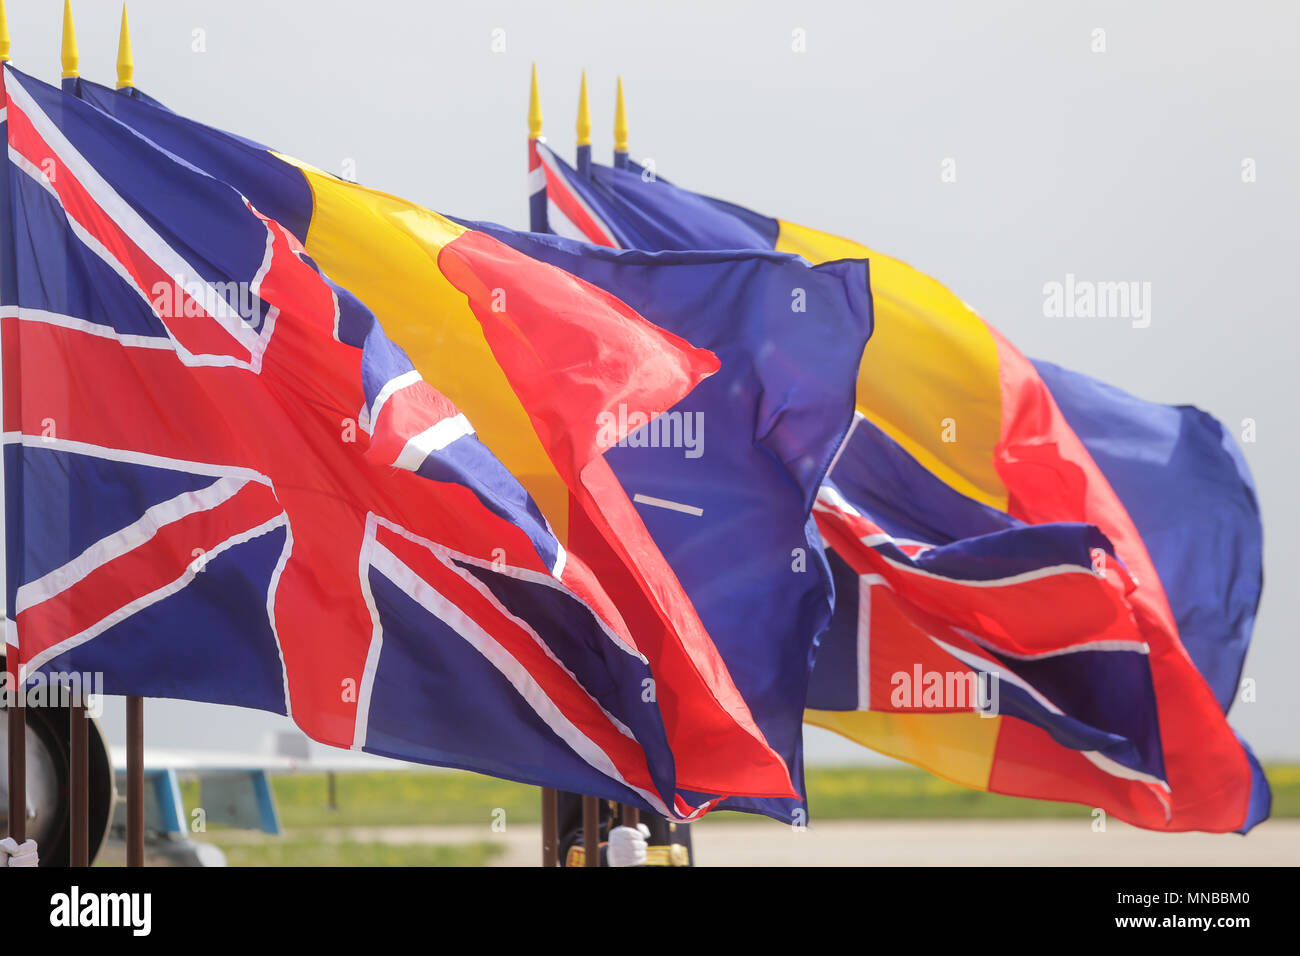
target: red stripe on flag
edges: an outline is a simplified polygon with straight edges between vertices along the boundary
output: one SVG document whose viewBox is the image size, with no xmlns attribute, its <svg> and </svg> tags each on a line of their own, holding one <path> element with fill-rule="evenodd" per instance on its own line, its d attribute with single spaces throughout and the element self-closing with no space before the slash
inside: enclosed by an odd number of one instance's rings
<svg viewBox="0 0 1300 956">
<path fill-rule="evenodd" d="M 281 513 L 282 508 L 269 488 L 251 481 L 227 500 L 210 509 L 189 514 L 165 525 L 140 545 L 90 571 L 66 589 L 16 616 L 21 639 L 22 659 L 25 663 L 57 644 L 80 633 L 153 592 L 180 579 L 189 568 L 200 569 L 206 554 L 234 536 L 259 526 Z"/>
<path fill-rule="evenodd" d="M 185 291 L 184 285 L 168 274 L 117 225 L 90 195 L 83 185 L 38 133 L 27 116 L 11 102 L 9 108 L 9 139 L 11 147 L 43 173 L 69 217 L 104 247 L 108 254 L 120 264 L 149 303 L 165 298 L 173 314 L 161 316 L 177 341 L 192 354 L 231 355 L 246 361 L 251 358 L 249 350 L 224 329 L 204 308 Z M 202 281 L 200 276 L 190 276 L 189 281 Z"/>
<path fill-rule="evenodd" d="M 602 228 L 587 210 L 583 203 L 571 190 L 563 176 L 553 172 L 549 164 L 544 164 L 548 198 L 583 234 L 591 243 L 611 248 L 618 248 L 617 243 L 610 238 L 608 231 Z"/>
<path fill-rule="evenodd" d="M 574 676 L 551 657 L 533 635 L 476 588 L 424 547 L 385 528 L 379 528 L 376 539 L 454 605 L 471 618 L 521 664 L 546 695 L 573 725 L 606 754 L 628 785 L 654 793 L 655 789 L 640 744 L 622 732 Z"/>
<path fill-rule="evenodd" d="M 458 409 L 444 396 L 420 378 L 392 393 L 383 404 L 379 411 L 378 419 L 371 422 L 371 443 L 366 455 L 376 461 L 389 466 L 397 460 L 410 440 L 441 422 L 460 414 Z"/>
<path fill-rule="evenodd" d="M 979 633 L 996 642 L 999 649 L 1018 654 L 1030 654 L 1063 649 L 1084 642 L 1102 640 L 1144 641 L 1127 599 L 1133 590 L 1132 581 L 1117 562 L 1107 562 L 1103 576 L 1079 565 L 1045 570 L 1043 576 L 1009 582 L 952 580 L 893 560 L 860 540 L 865 533 L 879 533 L 879 529 L 868 520 L 822 504 L 816 514 L 819 529 L 829 543 L 857 574 L 877 573 L 886 579 L 895 595 L 952 626 Z"/>
</svg>

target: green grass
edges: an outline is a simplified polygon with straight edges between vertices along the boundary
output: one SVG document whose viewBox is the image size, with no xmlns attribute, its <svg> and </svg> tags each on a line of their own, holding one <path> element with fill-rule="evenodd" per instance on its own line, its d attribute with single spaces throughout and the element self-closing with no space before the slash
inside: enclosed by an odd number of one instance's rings
<svg viewBox="0 0 1300 956">
<path fill-rule="evenodd" d="M 917 768 L 865 768 L 812 769 L 806 772 L 810 813 L 813 821 L 843 819 L 996 819 L 1075 818 L 1089 815 L 1090 808 L 1074 804 L 1024 799 L 968 789 L 918 769 Z"/>
<path fill-rule="evenodd" d="M 484 866 L 505 850 L 490 840 L 434 845 L 413 845 L 349 840 L 341 828 L 426 825 L 488 825 L 504 811 L 506 822 L 535 823 L 540 820 L 540 800 L 537 788 L 456 771 L 396 771 L 336 775 L 337 810 L 328 808 L 329 781 L 325 774 L 301 774 L 271 778 L 285 834 L 279 838 L 229 833 L 224 840 L 221 827 L 213 827 L 209 838 L 224 851 L 231 866 Z M 968 790 L 911 767 L 853 767 L 809 770 L 807 780 L 813 820 L 858 819 L 999 819 L 1076 818 L 1089 815 L 1090 807 L 1021 799 Z M 1300 766 L 1280 765 L 1265 768 L 1274 792 L 1273 817 L 1300 818 Z M 753 819 L 749 814 L 720 813 L 709 816 L 706 826 Z M 201 806 L 197 782 L 182 783 L 186 806 Z"/>
<path fill-rule="evenodd" d="M 1300 765 L 1271 765 L 1264 768 L 1265 774 L 1270 783 L 1273 797 L 1272 816 L 1276 818 L 1300 818 Z"/>
<path fill-rule="evenodd" d="M 272 783 L 282 824 L 285 828 L 412 825 L 491 824 L 497 811 L 504 810 L 506 822 L 540 823 L 540 796 L 537 788 L 461 771 L 392 771 L 336 774 L 337 810 L 330 809 L 328 802 L 328 779 L 323 773 L 272 777 Z"/>
<path fill-rule="evenodd" d="M 328 867 L 349 866 L 363 867 L 374 866 L 483 866 L 504 851 L 502 847 L 486 842 L 446 845 L 393 845 L 382 843 L 343 842 L 309 838 L 304 834 L 295 834 L 291 837 L 255 844 L 242 843 L 228 844 L 214 841 L 225 853 L 228 865 L 269 867 L 292 866 Z"/>
<path fill-rule="evenodd" d="M 271 778 L 283 826 L 289 829 L 331 827 L 409 825 L 490 824 L 498 810 L 504 811 L 506 822 L 535 823 L 540 821 L 540 802 L 537 788 L 463 772 L 410 772 L 339 773 L 336 778 L 338 810 L 328 808 L 328 781 L 325 774 L 304 774 Z M 910 767 L 815 768 L 806 774 L 813 820 L 854 819 L 993 819 L 1066 818 L 1089 814 L 1089 808 L 1072 804 L 1020 799 L 970 790 Z M 1274 796 L 1273 817 L 1300 817 L 1300 766 L 1277 765 L 1266 768 Z M 192 784 L 185 791 L 186 806 L 200 805 Z M 715 820 L 748 819 L 749 815 L 722 813 Z"/>
</svg>

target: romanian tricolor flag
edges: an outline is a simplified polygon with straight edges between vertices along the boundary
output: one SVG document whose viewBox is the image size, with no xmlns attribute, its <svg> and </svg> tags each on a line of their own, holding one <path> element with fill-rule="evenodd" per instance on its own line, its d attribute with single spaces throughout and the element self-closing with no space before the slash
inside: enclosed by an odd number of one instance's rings
<svg viewBox="0 0 1300 956">
<path fill-rule="evenodd" d="M 534 139 L 550 230 L 601 245 L 658 250 L 763 248 L 795 253 L 815 264 L 843 258 L 869 259 L 876 325 L 859 370 L 857 397 L 858 424 L 833 469 L 818 514 L 839 558 L 836 624 L 823 642 L 805 719 L 976 789 L 1091 804 L 1139 825 L 1157 829 L 1246 830 L 1268 815 L 1269 789 L 1256 760 L 1224 718 L 1235 693 L 1261 589 L 1261 528 L 1252 480 L 1238 449 L 1220 424 L 1194 408 L 1153 405 L 1056 366 L 1031 362 L 954 293 L 918 270 L 858 243 L 677 188 L 633 162 L 579 172 Z M 1015 686 L 1019 705 L 995 715 L 881 692 L 913 666 L 918 683 L 931 674 L 997 675 L 1003 688 Z M 1090 566 L 1111 592 L 1069 597 L 1076 575 Z M 944 600 L 904 586 L 904 579 L 945 577 Z M 1091 526 L 1101 535 L 1084 549 L 1067 525 Z M 1030 533 L 1035 526 L 1058 527 L 1046 538 Z"/>
</svg>

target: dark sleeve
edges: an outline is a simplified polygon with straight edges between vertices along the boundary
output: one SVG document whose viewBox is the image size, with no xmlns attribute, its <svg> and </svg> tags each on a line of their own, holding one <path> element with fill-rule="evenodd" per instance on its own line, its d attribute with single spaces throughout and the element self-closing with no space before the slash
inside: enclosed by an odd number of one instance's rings
<svg viewBox="0 0 1300 956">
<path fill-rule="evenodd" d="M 560 866 L 566 866 L 571 848 L 583 845 L 583 817 L 582 812 L 583 796 L 561 790 L 557 795 L 558 812 L 559 856 Z M 607 866 L 607 847 L 604 845 L 608 838 L 610 815 L 610 809 L 608 801 L 601 800 L 600 805 L 600 818 L 601 866 Z"/>
</svg>

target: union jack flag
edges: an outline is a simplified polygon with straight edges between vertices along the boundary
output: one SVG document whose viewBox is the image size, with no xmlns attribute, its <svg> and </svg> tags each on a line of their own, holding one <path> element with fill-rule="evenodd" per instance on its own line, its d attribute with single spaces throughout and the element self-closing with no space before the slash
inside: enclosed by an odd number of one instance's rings
<svg viewBox="0 0 1300 956">
<path fill-rule="evenodd" d="M 1025 773 L 1070 774 L 1072 785 L 1110 803 L 1130 806 L 1157 827 L 1169 820 L 1171 805 L 1154 698 L 1151 651 L 1129 603 L 1136 584 L 1108 541 L 1094 526 L 1078 523 L 1024 524 L 945 489 L 870 422 L 860 418 L 842 453 L 854 464 L 842 472 L 845 488 L 830 480 L 821 487 L 816 511 L 819 527 L 832 550 L 838 598 L 844 610 L 824 639 L 808 697 L 815 722 L 837 729 L 845 719 L 912 727 L 948 714 L 946 733 L 959 726 L 972 768 L 987 754 L 1010 753 L 1005 734 L 1023 751 L 1033 747 L 1043 758 L 1042 771 L 1027 761 Z M 910 508 L 909 494 L 930 504 L 927 510 Z"/>
</svg>

